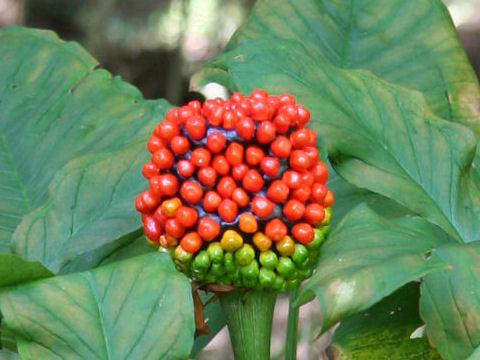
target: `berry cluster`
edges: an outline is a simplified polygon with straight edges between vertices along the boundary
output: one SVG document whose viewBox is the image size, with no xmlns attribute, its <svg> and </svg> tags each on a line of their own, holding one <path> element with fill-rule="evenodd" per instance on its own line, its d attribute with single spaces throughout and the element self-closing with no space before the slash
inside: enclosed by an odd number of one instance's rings
<svg viewBox="0 0 480 360">
<path fill-rule="evenodd" d="M 169 109 L 164 120 L 156 125 L 147 146 L 152 155 L 151 160 L 145 163 L 142 172 L 151 186 L 136 197 L 136 209 L 142 213 L 145 234 L 153 245 L 169 250 L 180 269 L 199 282 L 232 284 L 236 286 L 284 289 L 294 285 L 311 274 L 317 255 L 319 246 L 329 227 L 333 195 L 326 185 L 328 171 L 325 163 L 319 159 L 315 132 L 303 126 L 309 121 L 309 111 L 290 94 L 270 95 L 263 89 L 254 89 L 248 97 L 236 91 L 229 100 L 220 99 L 206 100 L 203 104 L 195 100 L 182 107 Z"/>
</svg>

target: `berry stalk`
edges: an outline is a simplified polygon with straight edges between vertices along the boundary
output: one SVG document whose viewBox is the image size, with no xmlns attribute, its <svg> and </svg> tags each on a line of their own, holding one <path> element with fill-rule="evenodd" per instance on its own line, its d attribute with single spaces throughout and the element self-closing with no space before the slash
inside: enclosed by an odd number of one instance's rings
<svg viewBox="0 0 480 360">
<path fill-rule="evenodd" d="M 270 343 L 273 314 L 277 292 L 269 290 L 254 290 L 246 292 L 240 289 L 226 293 L 223 293 L 219 296 L 226 318 L 235 357 L 236 360 L 270 360 Z"/>
</svg>

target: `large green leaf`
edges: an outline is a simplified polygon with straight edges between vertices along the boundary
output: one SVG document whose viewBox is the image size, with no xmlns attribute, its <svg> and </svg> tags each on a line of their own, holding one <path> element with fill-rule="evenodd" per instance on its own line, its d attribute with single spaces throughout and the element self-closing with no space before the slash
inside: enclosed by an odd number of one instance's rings
<svg viewBox="0 0 480 360">
<path fill-rule="evenodd" d="M 312 116 L 310 124 L 318 133 L 328 150 L 329 156 L 336 171 L 349 182 L 361 188 L 365 188 L 393 199 L 412 211 L 421 215 L 442 228 L 458 240 L 472 241 L 480 237 L 480 192 L 470 177 L 470 165 L 475 152 L 475 137 L 466 127 L 440 119 L 432 114 L 420 93 L 390 84 L 365 71 L 339 69 L 322 60 L 315 48 L 302 46 L 299 42 L 268 38 L 248 41 L 212 61 L 203 73 L 204 79 L 216 80 L 246 92 L 258 86 L 267 88 L 273 93 L 288 91 L 293 94 L 311 110 Z"/>
<path fill-rule="evenodd" d="M 469 126 L 480 136 L 479 106 L 480 102 L 480 91 L 477 79 L 459 41 L 447 10 L 440 0 L 293 0 L 259 0 L 247 21 L 236 33 L 226 49 L 232 49 L 248 39 L 254 39 L 265 36 L 273 36 L 278 39 L 291 39 L 316 49 L 321 58 L 338 67 L 354 69 L 366 69 L 391 82 L 423 92 L 431 109 L 442 118 L 460 122 Z"/>
<path fill-rule="evenodd" d="M 190 284 L 184 276 L 176 271 L 168 255 L 155 252 L 105 266 L 87 272 L 55 277 L 16 287 L 0 292 L 0 307 L 6 324 L 17 336 L 19 352 L 23 360 L 62 359 L 116 359 L 186 359 L 192 346 L 194 329 L 193 308 Z"/>
<path fill-rule="evenodd" d="M 444 270 L 429 274 L 425 278 L 421 287 L 421 296 L 420 307 L 421 315 L 427 324 L 426 331 L 431 342 L 445 358 L 450 360 L 465 359 L 480 348 L 480 241 L 467 244 L 453 244 L 439 248 L 432 257 L 448 262 L 451 266 L 451 270 Z M 477 358 L 472 355 L 473 360 Z"/>
<path fill-rule="evenodd" d="M 441 360 L 440 356 L 435 350 L 431 348 L 426 338 L 421 336 L 412 338 L 412 333 L 421 327 L 423 323 L 419 316 L 419 283 L 409 283 L 371 308 L 342 320 L 340 326 L 336 329 L 331 347 L 332 359 L 339 360 L 365 360 L 378 359 L 401 360 Z"/>
<path fill-rule="evenodd" d="M 0 253 L 0 287 L 2 287 L 43 278 L 52 276 L 52 273 L 38 262 L 32 262 L 26 261 L 14 254 L 4 254 Z"/>
<path fill-rule="evenodd" d="M 420 277 L 433 270 L 445 267 L 445 262 L 430 257 L 431 250 L 449 241 L 443 237 L 443 233 L 427 222 L 421 219 L 408 217 L 391 220 L 383 219 L 364 205 L 360 205 L 345 217 L 331 234 L 323 246 L 316 272 L 301 290 L 298 299 L 299 304 L 309 300 L 312 294 L 317 295 L 322 313 L 322 332 L 344 317 L 368 308 L 406 283 Z"/>
<path fill-rule="evenodd" d="M 146 155 L 141 153 L 141 142 L 145 140 L 155 121 L 161 119 L 167 107 L 166 101 L 145 101 L 137 89 L 104 70 L 93 70 L 97 62 L 75 43 L 66 43 L 60 40 L 52 32 L 13 27 L 0 30 L 0 62 L 2 70 L 0 76 L 0 169 L 2 176 L 0 191 L 0 251 L 8 251 L 11 236 L 23 216 L 45 203 L 48 197 L 47 188 L 57 171 L 74 158 L 90 155 L 71 164 L 69 170 L 81 164 L 88 166 L 94 162 L 97 155 L 104 158 L 112 153 L 110 164 L 96 182 L 76 181 L 94 204 L 96 195 L 113 194 L 112 207 L 120 209 L 115 192 L 117 184 L 125 181 L 116 167 L 126 168 L 119 158 L 128 145 L 135 143 L 139 146 L 130 149 L 140 158 L 128 170 L 139 175 L 135 182 L 129 175 L 130 187 L 125 186 L 121 195 L 126 194 L 129 187 L 130 194 L 142 186 L 139 164 Z M 57 223 L 54 228 L 46 228 L 41 232 L 49 232 L 48 241 L 57 242 L 65 239 L 51 239 L 63 224 Z M 74 214 L 76 225 L 89 223 L 88 214 Z M 121 232 L 125 234 L 131 230 L 134 220 L 130 220 Z M 33 218 L 37 219 L 42 211 L 47 215 L 46 210 L 35 210 Z M 71 204 L 75 196 L 74 191 L 65 202 Z M 65 170 L 56 178 L 69 178 Z M 36 259 L 44 257 L 41 251 L 32 258 Z M 28 251 L 17 248 L 21 255 Z M 53 199 L 45 206 L 51 208 Z M 105 233 L 109 226 L 105 222 Z M 106 177 L 109 170 L 112 176 Z M 126 202 L 125 196 L 120 200 Z M 138 218 L 135 227 L 139 226 Z M 57 195 L 57 202 L 61 201 Z"/>
</svg>

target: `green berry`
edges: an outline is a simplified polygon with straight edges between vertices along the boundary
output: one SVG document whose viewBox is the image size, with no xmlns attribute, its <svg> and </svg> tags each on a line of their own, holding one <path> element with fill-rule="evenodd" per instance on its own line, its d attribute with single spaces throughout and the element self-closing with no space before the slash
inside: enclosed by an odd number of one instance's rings
<svg viewBox="0 0 480 360">
<path fill-rule="evenodd" d="M 250 264 L 255 257 L 255 251 L 251 245 L 249 244 L 244 244 L 242 247 L 235 252 L 235 260 L 238 265 L 243 266 Z"/>
<path fill-rule="evenodd" d="M 192 269 L 199 269 L 206 270 L 210 267 L 211 261 L 207 251 L 203 250 L 201 250 L 194 259 L 192 265 Z"/>
<path fill-rule="evenodd" d="M 278 261 L 277 270 L 278 274 L 282 275 L 283 277 L 287 279 L 292 278 L 292 276 L 296 270 L 295 266 L 292 260 L 288 257 L 280 257 Z"/>
<path fill-rule="evenodd" d="M 276 277 L 276 276 L 275 272 L 271 270 L 264 267 L 261 267 L 259 273 L 259 282 L 261 286 L 268 288 L 272 287 L 275 281 Z"/>
<path fill-rule="evenodd" d="M 235 264 L 233 255 L 231 252 L 227 252 L 224 256 L 224 264 L 225 270 L 229 273 L 234 273 L 237 268 Z"/>
<path fill-rule="evenodd" d="M 259 259 L 262 266 L 270 270 L 274 270 L 277 267 L 278 263 L 278 258 L 276 254 L 271 250 L 261 251 Z"/>
<path fill-rule="evenodd" d="M 304 245 L 297 243 L 296 242 L 295 247 L 293 254 L 291 256 L 292 260 L 297 264 L 300 264 L 304 262 L 308 257 L 309 253 L 307 249 Z"/>
<path fill-rule="evenodd" d="M 212 242 L 214 243 L 210 243 L 207 249 L 208 254 L 210 258 L 213 263 L 219 263 L 223 262 L 224 252 L 223 248 L 222 247 L 219 242 Z"/>
<path fill-rule="evenodd" d="M 242 277 L 245 280 L 249 280 L 251 281 L 256 280 L 259 274 L 259 269 L 258 264 L 256 260 L 252 260 L 248 265 L 244 266 L 241 267 L 240 270 Z"/>
</svg>

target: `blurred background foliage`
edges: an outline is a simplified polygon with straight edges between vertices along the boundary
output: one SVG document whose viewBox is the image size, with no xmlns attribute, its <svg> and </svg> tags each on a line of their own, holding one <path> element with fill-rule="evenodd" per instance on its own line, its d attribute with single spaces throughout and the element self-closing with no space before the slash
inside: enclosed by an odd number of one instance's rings
<svg viewBox="0 0 480 360">
<path fill-rule="evenodd" d="M 54 30 L 62 39 L 78 41 L 99 61 L 101 66 L 120 76 L 140 89 L 146 98 L 165 98 L 174 104 L 181 104 L 197 95 L 188 92 L 189 78 L 204 62 L 218 54 L 228 41 L 230 37 L 247 16 L 256 0 L 50 0 L 0 0 L 0 27 L 16 24 Z M 480 0 L 444 0 L 458 29 L 460 39 L 477 74 L 480 75 Z M 328 359 L 324 350 L 329 341 L 328 336 L 316 339 L 320 324 L 317 304 L 309 304 L 300 310 L 300 339 L 297 352 L 299 360 L 316 359 Z M 281 359 L 283 355 L 283 344 L 288 306 L 287 297 L 280 296 L 275 311 L 272 351 L 273 359 Z M 232 352 L 228 340 L 228 334 L 225 328 L 199 355 L 196 359 L 232 359 Z M 0 354 L 0 359 L 5 359 L 4 355 Z"/>
</svg>

